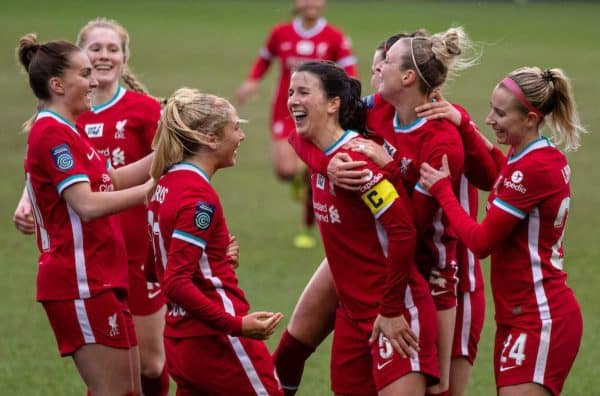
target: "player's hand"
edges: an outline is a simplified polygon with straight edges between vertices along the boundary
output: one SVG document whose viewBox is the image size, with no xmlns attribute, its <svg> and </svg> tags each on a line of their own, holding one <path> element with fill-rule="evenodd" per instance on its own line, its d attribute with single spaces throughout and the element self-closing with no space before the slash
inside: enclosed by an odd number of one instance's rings
<svg viewBox="0 0 600 396">
<path fill-rule="evenodd" d="M 35 233 L 35 224 L 32 212 L 31 202 L 28 195 L 26 190 L 24 190 L 13 215 L 13 222 L 18 230 L 25 235 L 29 235 Z"/>
<path fill-rule="evenodd" d="M 346 153 L 337 153 L 329 162 L 327 169 L 327 176 L 336 186 L 350 190 L 358 190 L 361 185 L 365 183 L 365 178 L 369 176 L 370 173 L 368 169 L 354 170 L 367 164 L 365 161 L 353 161 L 351 157 Z"/>
<path fill-rule="evenodd" d="M 378 144 L 372 140 L 360 138 L 357 138 L 352 140 L 348 143 L 345 146 L 353 151 L 359 152 L 366 156 L 374 162 L 378 167 L 383 167 L 391 161 L 394 160 L 393 159 L 382 145 Z"/>
<path fill-rule="evenodd" d="M 404 358 L 415 355 L 419 349 L 418 341 L 418 336 L 413 332 L 404 316 L 388 317 L 378 315 L 374 323 L 372 333 L 369 342 L 371 343 L 377 341 L 381 333 L 388 339 L 395 351 L 401 355 Z"/>
<path fill-rule="evenodd" d="M 247 315 L 242 318 L 242 326 L 241 335 L 245 337 L 261 340 L 266 340 L 273 334 L 276 327 L 280 322 L 283 317 L 283 313 L 261 312 L 255 312 Z"/>
<path fill-rule="evenodd" d="M 435 90 L 430 97 L 431 101 L 425 104 L 416 107 L 415 109 L 418 117 L 425 118 L 429 120 L 445 118 L 458 127 L 461 123 L 462 119 L 461 113 L 452 105 L 443 98 L 438 90 Z"/>
<path fill-rule="evenodd" d="M 421 164 L 420 172 L 421 176 L 419 181 L 422 186 L 428 191 L 435 183 L 442 179 L 450 176 L 450 174 L 447 156 L 445 153 L 442 158 L 442 167 L 438 170 L 431 166 L 425 162 Z"/>
<path fill-rule="evenodd" d="M 230 263 L 232 264 L 233 268 L 238 268 L 239 264 L 239 244 L 235 236 L 231 234 L 229 236 L 229 243 L 226 249 L 226 254 L 229 258 Z"/>
<path fill-rule="evenodd" d="M 234 94 L 235 101 L 237 105 L 241 106 L 245 104 L 248 100 L 256 95 L 258 87 L 258 81 L 250 80 L 246 80 L 239 87 Z"/>
</svg>

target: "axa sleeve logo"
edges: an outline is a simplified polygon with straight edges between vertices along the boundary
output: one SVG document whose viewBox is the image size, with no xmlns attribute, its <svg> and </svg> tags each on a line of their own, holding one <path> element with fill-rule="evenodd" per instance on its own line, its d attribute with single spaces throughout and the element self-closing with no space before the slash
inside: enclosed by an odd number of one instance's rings
<svg viewBox="0 0 600 396">
<path fill-rule="evenodd" d="M 57 168 L 62 171 L 66 171 L 72 169 L 74 165 L 74 160 L 69 147 L 67 144 L 62 144 L 51 148 L 51 154 L 54 162 Z"/>
</svg>

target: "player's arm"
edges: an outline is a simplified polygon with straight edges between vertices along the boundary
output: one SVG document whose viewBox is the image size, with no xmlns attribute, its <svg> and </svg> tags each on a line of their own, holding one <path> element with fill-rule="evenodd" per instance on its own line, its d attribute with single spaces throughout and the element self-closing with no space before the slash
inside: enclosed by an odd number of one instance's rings
<svg viewBox="0 0 600 396">
<path fill-rule="evenodd" d="M 443 156 L 446 156 L 454 184 L 458 183 L 457 178 L 463 173 L 464 155 L 462 147 L 453 140 L 433 133 L 430 138 L 424 141 L 422 151 L 425 161 L 435 167 L 441 167 Z M 431 228 L 440 206 L 427 190 L 417 183 L 412 198 L 417 220 L 417 229 L 420 234 Z"/>
<path fill-rule="evenodd" d="M 434 100 L 420 106 L 415 109 L 418 116 L 432 120 L 435 119 L 444 118 L 450 121 L 458 127 L 461 137 L 465 154 L 465 174 L 470 183 L 479 189 L 489 191 L 493 185 L 498 175 L 499 170 L 503 164 L 503 161 L 499 166 L 494 155 L 498 155 L 497 151 L 502 152 L 489 141 L 486 136 L 482 134 L 465 109 L 459 105 L 449 103 L 438 93 L 436 93 Z"/>
<path fill-rule="evenodd" d="M 112 181 L 116 190 L 120 190 L 130 188 L 130 187 L 142 185 L 148 181 L 150 177 L 149 173 L 151 164 L 154 157 L 154 151 L 144 157 L 132 163 L 117 169 L 110 167 L 109 171 Z"/>
<path fill-rule="evenodd" d="M 487 191 L 491 190 L 505 161 L 502 151 L 496 147 L 482 134 L 465 109 L 457 105 L 452 105 L 461 113 L 461 120 L 459 128 L 465 152 L 465 175 L 472 184 L 479 189 Z M 502 154 L 499 164 L 498 160 L 498 154 Z"/>
<path fill-rule="evenodd" d="M 20 199 L 13 215 L 13 222 L 16 228 L 22 233 L 26 235 L 34 234 L 35 230 L 35 224 L 33 216 L 31 202 L 26 188 L 24 188 Z"/>
<path fill-rule="evenodd" d="M 338 39 L 338 48 L 337 48 L 335 61 L 339 66 L 343 68 L 350 77 L 358 78 L 358 74 L 357 59 L 353 52 L 352 46 L 352 42 L 351 38 L 340 31 Z"/>
<path fill-rule="evenodd" d="M 255 60 L 246 79 L 238 88 L 234 94 L 235 99 L 237 104 L 242 105 L 250 98 L 256 94 L 260 80 L 265 75 L 269 68 L 273 57 L 276 56 L 277 47 L 276 42 L 277 38 L 276 29 L 275 27 L 270 33 L 264 45 L 260 50 L 259 55 Z"/>
<path fill-rule="evenodd" d="M 191 233 L 177 229 L 172 233 L 162 288 L 169 300 L 185 309 L 190 314 L 206 323 L 215 329 L 226 334 L 241 335 L 242 318 L 234 316 L 226 312 L 222 306 L 214 303 L 194 284 L 193 278 L 197 271 L 200 259 L 206 247 L 207 242 L 196 233 Z M 193 221 L 193 214 L 188 210 L 182 214 L 190 213 L 189 221 Z"/>
<path fill-rule="evenodd" d="M 382 297 L 380 312 L 374 324 L 371 340 L 376 340 L 380 331 L 388 338 L 396 350 L 403 356 L 411 355 L 413 351 L 418 349 L 418 337 L 414 334 L 403 316 L 404 310 L 403 302 L 411 266 L 415 264 L 413 260 L 416 241 L 416 231 L 411 221 L 412 217 L 409 212 L 404 201 L 390 181 L 383 179 L 361 194 L 361 198 L 373 215 L 383 227 L 386 232 L 388 244 L 386 262 L 388 270 Z"/>
<path fill-rule="evenodd" d="M 142 204 L 151 185 L 150 181 L 144 184 L 127 189 L 109 192 L 98 192 L 92 191 L 87 174 L 76 175 L 76 179 L 66 180 L 64 184 L 59 184 L 58 191 L 69 205 L 84 222 L 88 221 L 104 216 L 116 213 L 133 206 Z"/>
<path fill-rule="evenodd" d="M 526 216 L 526 212 L 516 208 L 500 200 L 495 200 L 482 223 L 478 224 L 476 220 L 470 217 L 462 207 L 454 195 L 448 173 L 448 169 L 446 163 L 438 170 L 425 163 L 421 169 L 421 185 L 431 193 L 439 203 L 453 228 L 465 245 L 479 257 L 485 257 L 507 237 L 518 223 Z"/>
</svg>

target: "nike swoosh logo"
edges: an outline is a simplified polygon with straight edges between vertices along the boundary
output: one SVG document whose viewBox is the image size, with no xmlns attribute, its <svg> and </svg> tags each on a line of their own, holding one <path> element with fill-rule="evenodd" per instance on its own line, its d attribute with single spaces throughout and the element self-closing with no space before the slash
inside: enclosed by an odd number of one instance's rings
<svg viewBox="0 0 600 396">
<path fill-rule="evenodd" d="M 441 295 L 449 292 L 448 291 L 448 290 L 437 291 L 433 290 L 432 289 L 431 294 L 432 296 L 436 296 Z"/>
<path fill-rule="evenodd" d="M 516 366 L 502 367 L 502 365 L 499 369 L 500 372 L 504 372 L 514 368 L 518 366 Z"/>
<path fill-rule="evenodd" d="M 149 291 L 148 293 L 148 297 L 149 299 L 153 299 L 161 293 L 161 292 L 160 288 L 159 290 L 152 292 Z"/>
<path fill-rule="evenodd" d="M 87 156 L 88 160 L 90 160 L 94 157 L 95 153 L 93 150 L 92 152 L 88 153 Z"/>
<path fill-rule="evenodd" d="M 386 366 L 392 362 L 392 360 L 389 360 L 383 363 L 384 364 L 377 363 L 377 370 L 381 370 L 382 369 Z"/>
</svg>

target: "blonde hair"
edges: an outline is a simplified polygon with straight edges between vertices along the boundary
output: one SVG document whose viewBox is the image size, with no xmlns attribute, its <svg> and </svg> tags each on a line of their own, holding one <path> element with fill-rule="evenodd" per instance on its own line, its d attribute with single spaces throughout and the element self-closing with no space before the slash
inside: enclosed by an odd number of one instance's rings
<svg viewBox="0 0 600 396">
<path fill-rule="evenodd" d="M 123 81 L 130 90 L 144 94 L 149 95 L 147 88 L 138 80 L 129 67 L 127 61 L 130 56 L 130 48 L 129 46 L 130 40 L 128 31 L 119 23 L 114 20 L 101 17 L 89 21 L 80 30 L 76 41 L 76 45 L 83 48 L 88 39 L 88 35 L 90 31 L 96 28 L 104 28 L 113 30 L 118 34 L 121 40 L 121 46 L 125 59 L 123 66 L 121 77 Z M 156 98 L 160 100 L 161 102 L 161 98 Z"/>
<path fill-rule="evenodd" d="M 508 75 L 520 88 L 527 100 L 542 113 L 548 116 L 548 124 L 553 133 L 554 143 L 558 145 L 564 144 L 565 151 L 576 150 L 580 145 L 581 134 L 588 132 L 582 125 L 577 111 L 573 93 L 570 82 L 563 70 L 557 68 L 542 70 L 538 67 L 523 67 L 513 71 Z M 516 100 L 517 106 L 525 113 L 529 112 L 521 103 Z"/>
<path fill-rule="evenodd" d="M 426 31 L 421 31 L 413 37 L 402 38 L 408 45 L 410 49 L 401 61 L 403 69 L 414 69 L 419 76 L 421 82 L 420 86 L 422 93 L 427 94 L 441 86 L 449 76 L 455 76 L 459 72 L 477 64 L 479 57 L 474 45 L 471 41 L 462 27 L 456 27 L 429 36 Z"/>
<path fill-rule="evenodd" d="M 155 186 L 151 189 L 150 197 L 153 193 L 158 179 L 173 165 L 196 153 L 200 147 L 214 142 L 215 138 L 220 138 L 226 125 L 233 120 L 233 106 L 225 99 L 190 88 L 179 88 L 166 102 L 157 131 L 152 144 L 155 154 L 150 170 L 150 174 L 155 182 Z"/>
</svg>

